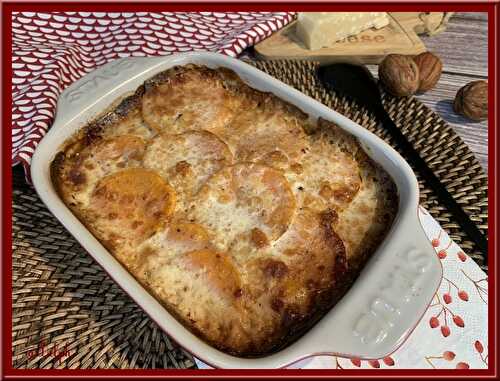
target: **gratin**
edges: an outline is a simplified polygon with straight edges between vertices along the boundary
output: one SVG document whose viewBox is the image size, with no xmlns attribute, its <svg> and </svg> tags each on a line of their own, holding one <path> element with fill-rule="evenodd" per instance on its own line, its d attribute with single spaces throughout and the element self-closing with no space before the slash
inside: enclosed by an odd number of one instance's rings
<svg viewBox="0 0 500 381">
<path fill-rule="evenodd" d="M 271 353 L 290 343 L 322 316 L 341 298 L 387 233 L 397 212 L 397 192 L 391 177 L 367 156 L 355 138 L 327 120 L 314 121 L 297 108 L 269 93 L 263 93 L 248 86 L 232 71 L 187 64 L 159 73 L 106 113 L 82 128 L 56 156 L 52 164 L 52 181 L 64 202 L 96 237 L 150 293 L 190 330 L 217 348 L 233 355 L 249 357 Z"/>
</svg>

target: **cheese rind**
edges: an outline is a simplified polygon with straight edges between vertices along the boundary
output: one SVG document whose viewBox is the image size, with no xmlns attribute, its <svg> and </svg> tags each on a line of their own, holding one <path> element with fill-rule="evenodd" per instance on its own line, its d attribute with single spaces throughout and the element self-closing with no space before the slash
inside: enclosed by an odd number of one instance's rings
<svg viewBox="0 0 500 381">
<path fill-rule="evenodd" d="M 374 28 L 379 29 L 389 24 L 389 19 L 386 12 L 309 12 L 307 13 L 299 13 L 296 28 L 296 35 L 305 45 L 309 50 L 315 50 L 330 46 L 337 41 L 350 36 L 355 35 L 367 29 Z"/>
</svg>

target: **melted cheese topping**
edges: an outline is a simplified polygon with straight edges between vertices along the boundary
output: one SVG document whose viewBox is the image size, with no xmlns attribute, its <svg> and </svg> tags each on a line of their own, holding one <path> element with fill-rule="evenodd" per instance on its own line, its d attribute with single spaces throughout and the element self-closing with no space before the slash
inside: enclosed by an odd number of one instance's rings
<svg viewBox="0 0 500 381">
<path fill-rule="evenodd" d="M 305 132 L 297 118 L 289 113 L 285 110 L 266 104 L 264 99 L 264 105 L 260 105 L 255 108 L 249 108 L 234 118 L 227 130 L 228 135 L 226 138 L 234 147 L 236 157 L 241 161 L 260 161 L 272 165 L 279 165 L 281 161 L 286 161 L 291 163 L 300 160 L 303 154 L 303 150 L 308 146 L 308 140 Z M 277 155 L 281 155 L 280 159 Z"/>
<path fill-rule="evenodd" d="M 232 155 L 226 144 L 209 131 L 189 131 L 178 135 L 160 134 L 152 140 L 146 151 L 144 158 L 144 166 L 158 171 L 179 192 L 188 196 L 180 200 L 181 202 L 188 199 L 195 194 L 211 175 L 232 162 Z M 180 209 L 185 205 L 179 205 Z"/>
<path fill-rule="evenodd" d="M 326 136 L 319 138 L 313 135 L 313 143 L 303 156 L 300 165 L 301 169 L 299 173 L 292 172 L 291 175 L 302 191 L 304 205 L 317 210 L 323 210 L 334 205 L 337 209 L 348 207 L 351 202 L 358 192 L 361 185 L 360 169 L 359 164 L 355 159 L 352 154 L 342 151 L 339 146 L 330 143 Z"/>
<path fill-rule="evenodd" d="M 275 241 L 287 230 L 295 210 L 295 199 L 286 178 L 279 171 L 263 165 L 242 163 L 231 166 L 226 166 L 209 179 L 194 200 L 189 213 L 190 217 L 208 228 L 214 233 L 215 241 L 220 249 L 226 250 L 232 241 L 253 233 L 261 236 L 263 240 Z"/>
<path fill-rule="evenodd" d="M 157 131 L 167 131 L 177 133 L 181 133 L 187 130 L 198 130 L 202 129 L 210 131 L 219 128 L 229 121 L 234 114 L 240 99 L 226 89 L 223 82 L 216 73 L 197 70 L 186 70 L 174 74 L 166 81 L 147 90 L 142 102 L 142 115 L 147 124 Z"/>
<path fill-rule="evenodd" d="M 83 208 L 88 208 L 90 194 L 96 186 L 97 181 L 107 175 L 126 168 L 140 167 L 146 144 L 143 138 L 131 135 L 119 135 L 100 140 L 78 153 L 69 161 L 63 171 L 62 175 L 68 184 L 68 196 L 71 196 L 71 202 L 76 203 Z"/>
<path fill-rule="evenodd" d="M 112 249 L 129 244 L 137 244 L 153 234 L 166 220 L 173 213 L 175 202 L 175 194 L 173 189 L 155 172 L 139 168 L 132 168 L 116 172 L 103 178 L 96 184 L 89 201 L 88 210 L 93 219 L 93 226 L 100 236 Z"/>
<path fill-rule="evenodd" d="M 397 207 L 394 184 L 388 176 L 366 156 L 355 139 L 324 119 L 312 124 L 301 111 L 273 96 L 251 89 L 229 71 L 188 66 L 170 69 L 147 82 L 142 90 L 118 105 L 114 112 L 92 124 L 67 147 L 55 165 L 54 180 L 64 201 L 123 265 L 186 326 L 219 349 L 242 356 L 263 354 L 274 350 L 308 322 L 328 310 L 345 291 L 352 278 L 381 241 L 390 225 Z"/>
</svg>

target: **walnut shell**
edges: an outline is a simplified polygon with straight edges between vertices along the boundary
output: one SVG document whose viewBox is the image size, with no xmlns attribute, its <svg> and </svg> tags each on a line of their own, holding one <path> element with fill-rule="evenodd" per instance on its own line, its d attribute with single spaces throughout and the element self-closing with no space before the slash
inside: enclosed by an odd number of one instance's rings
<svg viewBox="0 0 500 381">
<path fill-rule="evenodd" d="M 419 69 L 419 79 L 420 79 L 418 91 L 420 92 L 424 92 L 434 88 L 434 87 L 440 78 L 442 71 L 442 63 L 439 57 L 429 52 L 425 52 L 418 55 L 413 58 Z"/>
<path fill-rule="evenodd" d="M 419 72 L 418 67 L 411 57 L 398 54 L 391 54 L 386 56 L 379 66 L 379 79 L 388 92 L 396 96 L 406 96 L 414 94 L 418 90 L 419 82 Z"/>
<path fill-rule="evenodd" d="M 479 121 L 487 119 L 488 113 L 488 86 L 487 81 L 480 81 L 471 82 L 459 89 L 455 98 L 453 107 L 455 112 L 468 118 L 474 121 Z"/>
</svg>

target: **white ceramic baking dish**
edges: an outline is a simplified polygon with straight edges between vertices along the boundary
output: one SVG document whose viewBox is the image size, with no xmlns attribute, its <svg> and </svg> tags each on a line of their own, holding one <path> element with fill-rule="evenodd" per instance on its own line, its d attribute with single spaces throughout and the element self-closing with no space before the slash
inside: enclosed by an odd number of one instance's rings
<svg viewBox="0 0 500 381">
<path fill-rule="evenodd" d="M 410 334 L 424 313 L 439 285 L 442 274 L 442 267 L 420 224 L 417 214 L 418 202 L 418 185 L 414 174 L 409 166 L 397 152 L 372 133 L 327 107 L 253 67 L 238 60 L 214 53 L 190 53 L 160 57 L 119 59 L 103 66 L 75 82 L 60 95 L 54 124 L 38 146 L 32 160 L 31 173 L 33 183 L 40 197 L 50 210 L 104 269 L 146 312 L 166 332 L 185 349 L 212 366 L 224 368 L 273 368 L 282 367 L 312 355 L 325 354 L 372 359 L 385 357 L 397 349 Z M 130 275 L 67 208 L 57 195 L 50 178 L 50 164 L 62 143 L 121 96 L 134 90 L 152 75 L 175 65 L 184 65 L 189 63 L 201 64 L 211 67 L 226 67 L 233 70 L 252 87 L 270 92 L 295 105 L 313 117 L 322 117 L 334 122 L 357 137 L 368 154 L 390 174 L 397 185 L 399 196 L 399 209 L 394 223 L 387 236 L 346 295 L 315 325 L 298 340 L 281 351 L 261 358 L 247 359 L 228 355 L 212 347 L 194 335 L 181 324 Z"/>
</svg>

